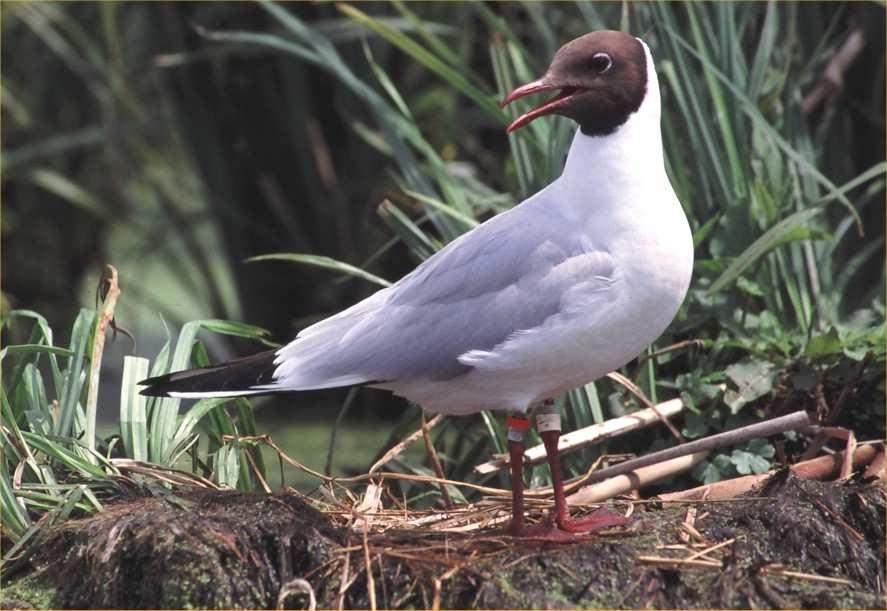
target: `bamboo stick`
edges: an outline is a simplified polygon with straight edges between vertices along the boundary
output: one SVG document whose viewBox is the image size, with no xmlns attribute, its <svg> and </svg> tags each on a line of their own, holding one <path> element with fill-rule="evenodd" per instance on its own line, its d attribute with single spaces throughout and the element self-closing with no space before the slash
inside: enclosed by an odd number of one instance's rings
<svg viewBox="0 0 887 611">
<path fill-rule="evenodd" d="M 652 465 L 640 468 L 634 471 L 608 479 L 595 485 L 585 486 L 575 493 L 567 497 L 567 505 L 583 505 L 603 501 L 632 490 L 640 488 L 675 474 L 689 470 L 708 455 L 708 451 L 702 451 L 691 455 L 683 456 Z"/>
<path fill-rule="evenodd" d="M 659 417 L 654 410 L 647 408 L 627 415 L 609 420 L 564 434 L 559 439 L 558 450 L 560 454 L 577 450 L 588 445 L 644 427 L 659 423 Z M 505 468 L 509 465 L 508 455 L 503 455 L 476 466 L 473 471 L 478 474 L 489 474 Z M 659 404 L 655 407 L 663 417 L 668 418 L 680 413 L 684 408 L 682 400 L 677 398 Z M 535 464 L 543 461 L 546 457 L 545 449 L 543 443 L 525 450 L 523 461 L 527 464 Z"/>
</svg>

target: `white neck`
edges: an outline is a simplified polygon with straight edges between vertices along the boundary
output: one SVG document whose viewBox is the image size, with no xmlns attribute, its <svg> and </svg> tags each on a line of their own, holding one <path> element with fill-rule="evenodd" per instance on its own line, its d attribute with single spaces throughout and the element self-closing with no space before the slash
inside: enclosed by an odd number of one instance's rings
<svg viewBox="0 0 887 611">
<path fill-rule="evenodd" d="M 647 90 L 639 109 L 611 134 L 604 136 L 588 136 L 577 130 L 570 148 L 561 180 L 578 186 L 588 184 L 590 174 L 616 179 L 627 172 L 637 176 L 638 172 L 664 174 L 664 161 L 662 147 L 660 120 L 661 115 L 658 79 L 649 48 L 642 40 L 647 61 Z"/>
</svg>

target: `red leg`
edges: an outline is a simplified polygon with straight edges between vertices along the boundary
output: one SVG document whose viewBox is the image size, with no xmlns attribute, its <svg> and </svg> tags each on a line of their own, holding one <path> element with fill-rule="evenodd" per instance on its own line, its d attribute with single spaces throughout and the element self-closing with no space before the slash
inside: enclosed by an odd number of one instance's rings
<svg viewBox="0 0 887 611">
<path fill-rule="evenodd" d="M 512 416 L 508 418 L 508 445 L 512 486 L 512 519 L 506 531 L 511 536 L 540 541 L 555 542 L 570 542 L 582 538 L 584 534 L 609 526 L 627 523 L 626 519 L 612 512 L 603 509 L 584 519 L 572 520 L 567 513 L 562 474 L 558 457 L 557 446 L 560 430 L 548 430 L 539 432 L 544 441 L 550 464 L 555 497 L 555 505 L 554 520 L 549 519 L 544 522 L 530 526 L 525 525 L 524 508 L 523 457 L 524 451 L 523 434 L 530 424 L 525 418 Z M 546 428 L 550 427 L 552 420 L 547 421 Z"/>
<path fill-rule="evenodd" d="M 575 534 L 588 534 L 607 527 L 625 524 L 630 521 L 622 516 L 604 508 L 599 509 L 587 517 L 576 519 L 571 518 L 568 513 L 558 449 L 559 429 L 539 432 L 545 446 L 551 473 L 554 492 L 555 508 L 555 522 L 562 531 Z"/>
<path fill-rule="evenodd" d="M 523 455 L 524 451 L 523 441 L 509 440 L 508 444 L 510 460 L 510 468 L 512 483 L 512 519 L 506 531 L 509 535 L 520 538 L 542 541 L 564 542 L 571 541 L 576 538 L 574 534 L 559 529 L 551 520 L 527 527 L 524 515 Z"/>
</svg>

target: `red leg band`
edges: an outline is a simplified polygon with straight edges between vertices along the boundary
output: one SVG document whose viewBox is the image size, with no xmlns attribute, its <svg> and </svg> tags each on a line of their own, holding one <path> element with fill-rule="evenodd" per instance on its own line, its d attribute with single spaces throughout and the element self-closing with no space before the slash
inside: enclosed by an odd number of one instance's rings
<svg viewBox="0 0 887 611">
<path fill-rule="evenodd" d="M 523 417 L 515 416 L 508 416 L 506 420 L 506 424 L 507 428 L 511 429 L 515 429 L 521 431 L 525 431 L 529 429 L 530 425 L 529 419 Z"/>
</svg>

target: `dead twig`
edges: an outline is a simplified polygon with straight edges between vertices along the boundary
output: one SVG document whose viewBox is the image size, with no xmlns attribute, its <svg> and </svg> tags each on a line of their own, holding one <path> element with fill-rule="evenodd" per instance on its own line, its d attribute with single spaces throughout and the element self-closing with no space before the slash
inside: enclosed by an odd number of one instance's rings
<svg viewBox="0 0 887 611">
<path fill-rule="evenodd" d="M 272 490 L 266 481 L 257 465 L 253 456 L 251 449 L 247 449 L 245 453 L 248 462 L 253 472 L 266 494 L 271 494 Z"/>
<path fill-rule="evenodd" d="M 662 424 L 666 427 L 679 443 L 683 443 L 684 439 L 677 429 L 658 409 L 646 396 L 641 389 L 625 376 L 617 372 L 611 372 L 606 376 L 625 387 L 632 394 L 645 405 L 646 408 L 652 410 Z"/>
<path fill-rule="evenodd" d="M 708 547 L 704 549 L 694 553 L 690 556 L 684 559 L 688 561 L 693 560 L 729 545 L 733 544 L 736 540 L 735 537 L 722 542 Z"/>
<path fill-rule="evenodd" d="M 801 105 L 801 110 L 804 115 L 809 115 L 824 102 L 830 102 L 843 87 L 845 73 L 861 52 L 865 44 L 865 39 L 862 27 L 856 27 L 850 32 L 842 45 L 828 63 L 822 75 L 813 88 L 804 98 Z"/>
<path fill-rule="evenodd" d="M 426 427 L 420 427 L 420 429 L 412 433 L 390 449 L 370 467 L 368 474 L 372 474 L 378 469 L 393 459 L 401 454 L 411 445 L 425 434 Z M 445 415 L 439 414 L 426 424 L 428 432 L 443 421 Z"/>
<path fill-rule="evenodd" d="M 680 526 L 681 530 L 691 537 L 692 537 L 704 545 L 711 545 L 710 541 L 703 536 L 693 525 L 682 523 Z"/>
<path fill-rule="evenodd" d="M 337 610 L 342 611 L 344 608 L 345 594 L 353 581 L 350 577 L 350 553 L 345 554 L 337 598 Z M 346 541 L 346 547 L 350 547 L 350 541 Z"/>
<path fill-rule="evenodd" d="M 429 433 L 429 426 L 426 420 L 424 411 L 421 416 L 421 429 L 427 453 L 432 464 L 436 474 L 441 480 L 445 479 L 445 474 L 440 460 Z M 446 509 L 453 509 L 454 504 L 445 483 L 439 486 Z"/>
<path fill-rule="evenodd" d="M 857 445 L 856 437 L 853 431 L 850 431 L 846 441 L 846 446 L 844 451 L 839 480 L 846 480 L 852 474 L 853 468 L 853 458 Z"/>
<path fill-rule="evenodd" d="M 690 537 L 690 533 L 685 530 L 684 527 L 694 527 L 695 523 L 695 519 L 698 511 L 696 507 L 691 506 L 687 508 L 686 514 L 682 523 L 681 531 L 678 535 L 680 540 L 684 543 L 689 543 Z"/>
<path fill-rule="evenodd" d="M 371 610 L 376 611 L 377 607 L 376 603 L 375 586 L 368 542 L 368 527 L 365 522 L 365 526 L 363 534 L 363 543 L 364 559 L 367 582 L 367 589 Z"/>
<path fill-rule="evenodd" d="M 99 386 L 99 378 L 104 347 L 106 330 L 113 320 L 116 303 L 121 292 L 118 285 L 118 274 L 116 268 L 110 264 L 105 267 L 110 277 L 103 282 L 105 295 L 95 329 L 91 354 L 87 397 L 86 404 L 86 424 L 85 439 L 87 448 L 91 451 L 95 451 L 95 443 L 96 433 L 95 429 L 97 405 Z M 86 455 L 90 461 L 95 462 L 95 458 L 91 453 Z"/>
<path fill-rule="evenodd" d="M 640 355 L 637 360 L 639 365 L 650 359 L 654 359 L 669 353 L 686 348 L 691 347 L 701 348 L 704 347 L 704 341 L 699 339 L 691 339 L 678 342 L 647 354 Z"/>
<path fill-rule="evenodd" d="M 160 481 L 172 484 L 221 490 L 221 488 L 212 481 L 195 474 L 189 473 L 171 468 L 126 458 L 113 458 L 108 461 L 120 471 L 126 471 L 152 477 Z"/>
<path fill-rule="evenodd" d="M 762 566 L 761 572 L 771 573 L 783 576 L 812 581 L 816 581 L 848 585 L 853 585 L 853 581 L 843 578 L 824 576 L 816 574 L 797 571 L 786 570 L 783 565 L 778 564 Z"/>
</svg>

